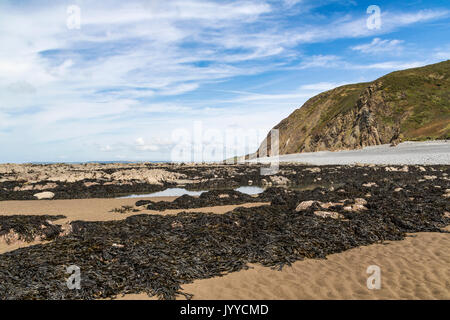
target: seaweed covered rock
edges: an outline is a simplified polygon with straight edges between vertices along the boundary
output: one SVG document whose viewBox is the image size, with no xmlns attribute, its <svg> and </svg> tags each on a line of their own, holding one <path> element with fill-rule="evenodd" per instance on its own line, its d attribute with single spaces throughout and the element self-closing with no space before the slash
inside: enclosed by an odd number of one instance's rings
<svg viewBox="0 0 450 320">
<path fill-rule="evenodd" d="M 44 240 L 51 240 L 55 238 L 63 232 L 62 226 L 51 223 L 52 221 L 64 218 L 66 217 L 61 215 L 56 216 L 42 215 L 12 215 L 10 216 L 0 216 L 0 240 L 2 237 L 7 244 L 18 240 L 20 241 L 31 242 L 37 239 Z"/>
<path fill-rule="evenodd" d="M 258 202 L 259 198 L 255 197 L 233 190 L 213 190 L 202 193 L 199 197 L 195 197 L 187 195 L 183 195 L 177 198 L 173 201 L 166 201 L 154 202 L 150 200 L 141 200 L 136 202 L 136 206 L 148 205 L 147 210 L 156 210 L 161 211 L 169 209 L 186 209 L 206 207 L 211 206 L 234 205 L 253 202 Z"/>
</svg>

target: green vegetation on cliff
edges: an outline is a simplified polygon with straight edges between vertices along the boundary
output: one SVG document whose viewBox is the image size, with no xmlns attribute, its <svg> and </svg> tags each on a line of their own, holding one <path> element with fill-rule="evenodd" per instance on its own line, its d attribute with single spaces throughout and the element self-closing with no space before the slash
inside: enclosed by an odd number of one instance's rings
<svg viewBox="0 0 450 320">
<path fill-rule="evenodd" d="M 329 150 L 357 149 L 366 146 L 399 142 L 409 140 L 417 141 L 437 139 L 450 139 L 450 59 L 443 62 L 423 67 L 393 72 L 372 82 L 342 86 L 320 94 L 310 99 L 300 108 L 296 110 L 288 117 L 280 122 L 274 129 L 279 129 L 280 143 L 280 154 Z M 270 151 L 270 136 L 267 142 Z"/>
</svg>

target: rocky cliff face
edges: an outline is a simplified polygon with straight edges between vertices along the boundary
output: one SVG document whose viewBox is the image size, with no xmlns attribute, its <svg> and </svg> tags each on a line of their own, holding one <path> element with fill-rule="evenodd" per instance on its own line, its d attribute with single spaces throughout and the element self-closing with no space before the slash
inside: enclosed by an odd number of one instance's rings
<svg viewBox="0 0 450 320">
<path fill-rule="evenodd" d="M 296 110 L 287 118 L 283 120 L 273 129 L 279 129 L 279 138 L 280 154 L 320 151 L 329 150 L 333 151 L 340 150 L 356 149 L 368 146 L 391 143 L 395 144 L 401 141 L 409 140 L 450 139 L 450 60 L 444 62 L 424 67 L 394 72 L 372 82 L 343 86 L 320 94 L 310 99 L 300 108 Z M 271 140 L 269 135 L 266 139 L 270 155 Z"/>
</svg>

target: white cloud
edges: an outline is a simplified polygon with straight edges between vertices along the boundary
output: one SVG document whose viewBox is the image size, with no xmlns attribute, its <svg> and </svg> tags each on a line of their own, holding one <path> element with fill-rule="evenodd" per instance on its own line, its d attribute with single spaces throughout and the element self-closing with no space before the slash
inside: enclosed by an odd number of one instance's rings
<svg viewBox="0 0 450 320">
<path fill-rule="evenodd" d="M 359 51 L 365 54 L 376 54 L 383 53 L 398 54 L 404 48 L 400 45 L 404 42 L 401 40 L 384 40 L 379 38 L 375 38 L 369 43 L 360 45 L 352 47 L 352 50 Z"/>
<path fill-rule="evenodd" d="M 323 91 L 325 91 L 333 89 L 343 85 L 348 84 L 348 82 L 335 83 L 329 82 L 321 82 L 319 83 L 318 83 L 303 85 L 300 88 L 300 90 Z"/>
<path fill-rule="evenodd" d="M 290 8 L 298 4 L 303 2 L 303 0 L 283 0 L 283 4 L 287 7 Z"/>
<path fill-rule="evenodd" d="M 367 30 L 364 17 L 346 16 L 336 20 L 321 20 L 321 24 L 289 23 L 283 18 L 296 10 L 287 12 L 286 8 L 308 6 L 307 1 L 286 0 L 280 5 L 274 1 L 256 1 L 222 2 L 209 0 L 145 1 L 111 1 L 107 3 L 85 0 L 77 2 L 81 8 L 81 30 L 69 30 L 66 25 L 66 4 L 53 2 L 23 2 L 20 6 L 14 1 L 0 1 L 0 32 L 2 39 L 0 54 L 0 129 L 3 135 L 10 129 L 8 147 L 14 147 L 13 141 L 32 141 L 29 150 L 31 157 L 41 151 L 31 146 L 56 141 L 71 141 L 64 153 L 88 153 L 88 144 L 97 150 L 126 152 L 163 150 L 169 141 L 158 142 L 155 136 L 169 136 L 171 130 L 199 118 L 213 126 L 222 129 L 232 125 L 271 128 L 274 120 L 286 115 L 310 96 L 314 90 L 327 90 L 334 83 L 309 84 L 296 90 L 267 93 L 247 93 L 215 97 L 216 87 L 209 91 L 209 86 L 238 77 L 242 78 L 275 70 L 280 71 L 289 70 L 286 66 L 304 56 L 299 45 L 345 38 L 377 36 L 408 25 L 444 17 L 449 11 L 422 11 L 414 13 L 384 13 L 382 30 L 376 31 Z M 328 53 L 303 58 L 296 69 L 336 67 L 352 69 L 372 69 L 383 70 L 411 66 L 410 62 L 382 62 L 365 65 L 345 63 L 341 57 Z M 202 88 L 202 96 L 193 100 L 181 99 L 180 95 L 191 93 L 194 97 Z M 136 144 L 136 137 L 142 137 L 144 144 Z M 445 57 L 445 48 L 435 55 Z"/>
<path fill-rule="evenodd" d="M 338 66 L 341 62 L 341 58 L 337 56 L 333 55 L 314 55 L 316 56 L 307 57 L 298 67 L 299 69 L 303 69 L 319 67 L 334 67 Z"/>
<path fill-rule="evenodd" d="M 421 67 L 426 65 L 430 62 L 424 61 L 414 61 L 410 62 L 394 61 L 386 61 L 388 62 L 376 63 L 369 64 L 363 65 L 352 65 L 348 66 L 351 68 L 358 69 L 371 69 L 392 70 L 401 70 L 405 69 Z"/>
</svg>

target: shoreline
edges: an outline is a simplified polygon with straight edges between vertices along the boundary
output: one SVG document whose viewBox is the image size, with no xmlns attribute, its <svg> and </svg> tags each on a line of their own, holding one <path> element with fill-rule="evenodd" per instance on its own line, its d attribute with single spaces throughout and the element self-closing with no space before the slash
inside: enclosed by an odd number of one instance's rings
<svg viewBox="0 0 450 320">
<path fill-rule="evenodd" d="M 371 146 L 356 150 L 324 151 L 281 155 L 277 158 L 275 157 L 259 158 L 245 161 L 248 163 L 266 163 L 278 161 L 284 163 L 301 163 L 307 165 L 316 165 L 320 166 L 329 165 L 354 165 L 358 164 L 373 165 L 450 165 L 450 141 L 446 140 L 438 140 L 434 141 L 418 142 L 409 141 L 401 143 L 392 148 L 389 144 L 383 145 Z"/>
</svg>

